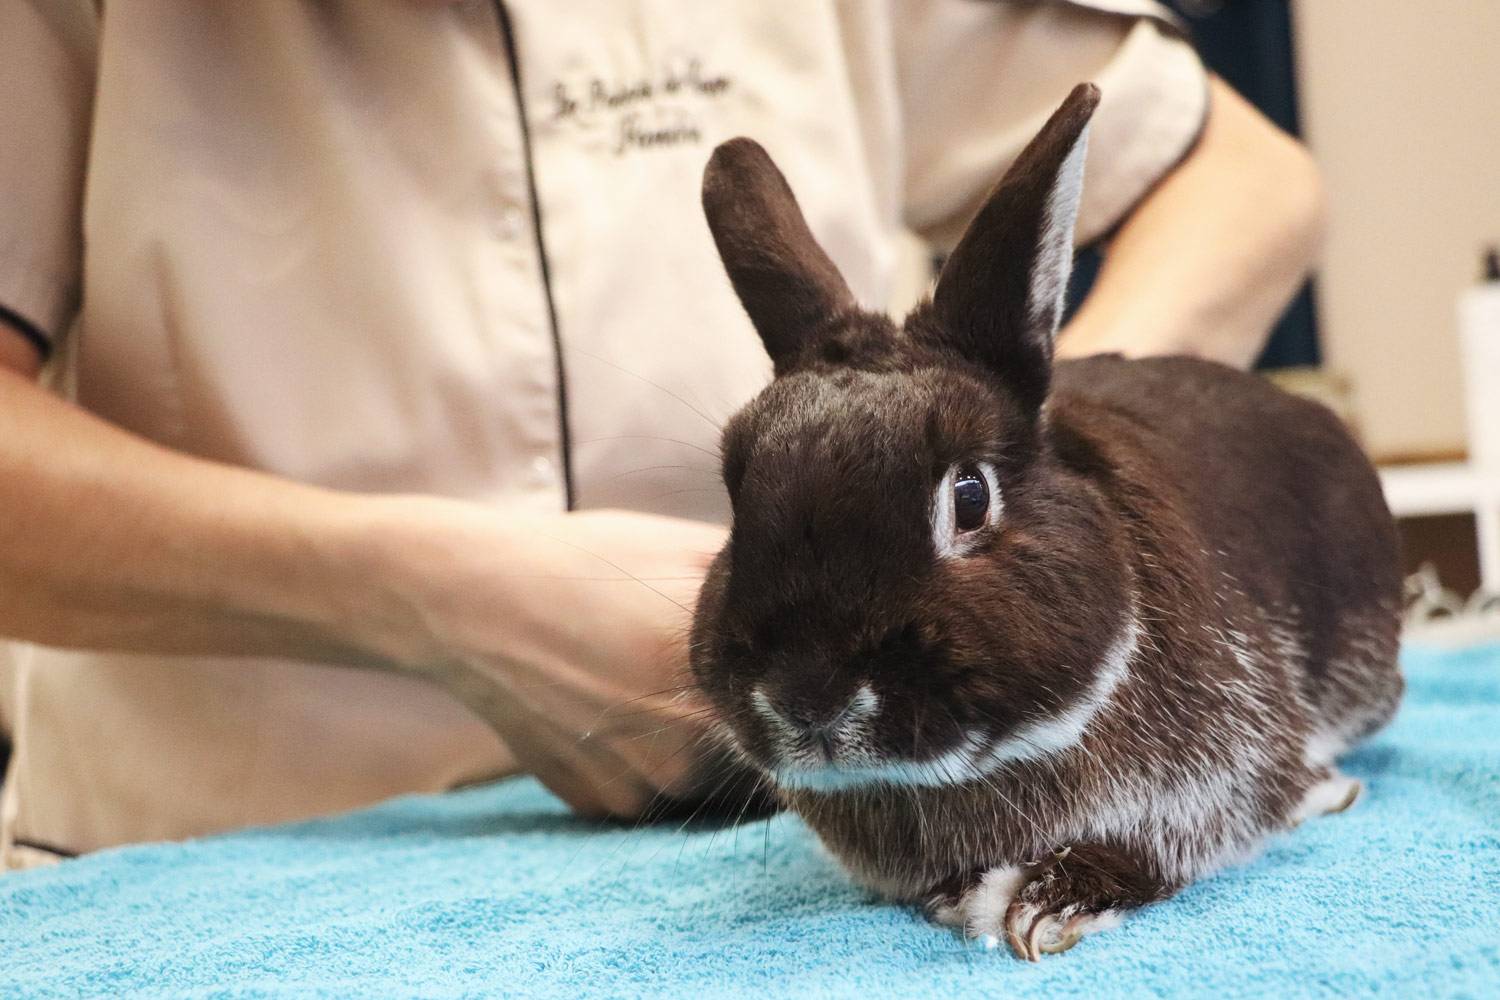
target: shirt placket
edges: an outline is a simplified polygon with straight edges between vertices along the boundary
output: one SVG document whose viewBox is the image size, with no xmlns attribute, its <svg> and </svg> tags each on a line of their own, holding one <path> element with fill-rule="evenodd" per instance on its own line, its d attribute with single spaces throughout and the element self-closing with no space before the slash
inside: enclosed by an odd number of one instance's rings
<svg viewBox="0 0 1500 1000">
<path fill-rule="evenodd" d="M 520 390 L 510 402 L 526 431 L 524 440 L 516 442 L 511 475 L 525 493 L 554 498 L 558 506 L 573 507 L 573 490 L 569 452 L 566 365 L 551 289 L 543 219 L 536 196 L 536 164 L 520 64 L 524 57 L 505 3 L 491 0 L 495 15 L 497 71 L 510 99 L 495 106 L 505 152 L 492 175 L 484 228 L 499 265 L 490 318 L 501 355 L 498 363 L 508 368 L 525 365 L 523 378 L 508 380 Z"/>
</svg>

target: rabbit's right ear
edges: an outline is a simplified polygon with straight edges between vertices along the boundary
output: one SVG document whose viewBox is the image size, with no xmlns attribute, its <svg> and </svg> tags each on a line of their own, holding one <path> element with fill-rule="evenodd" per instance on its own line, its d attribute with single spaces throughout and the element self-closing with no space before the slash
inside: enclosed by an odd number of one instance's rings
<svg viewBox="0 0 1500 1000">
<path fill-rule="evenodd" d="M 1089 123 L 1101 96 L 1097 86 L 1078 84 L 1010 167 L 972 222 L 944 266 L 932 296 L 931 313 L 937 321 L 937 337 L 969 359 L 989 367 L 1008 382 L 1026 407 L 1038 412 L 1049 388 L 1054 340 L 1060 320 L 1074 253 L 1073 234 L 1080 198 Z"/>
<path fill-rule="evenodd" d="M 703 178 L 702 200 L 708 224 L 734 289 L 772 359 L 778 374 L 782 374 L 807 337 L 838 315 L 856 308 L 856 302 L 843 277 L 813 236 L 783 175 L 760 145 L 748 138 L 735 138 L 720 145 L 711 156 Z"/>
</svg>

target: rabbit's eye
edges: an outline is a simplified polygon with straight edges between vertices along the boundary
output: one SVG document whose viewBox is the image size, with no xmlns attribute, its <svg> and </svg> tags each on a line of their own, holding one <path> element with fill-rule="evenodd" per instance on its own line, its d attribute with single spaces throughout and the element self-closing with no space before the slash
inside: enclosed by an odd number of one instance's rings
<svg viewBox="0 0 1500 1000">
<path fill-rule="evenodd" d="M 979 469 L 973 466 L 963 466 L 958 471 L 953 484 L 953 504 L 956 530 L 960 532 L 974 531 L 986 524 L 990 498 L 989 485 Z"/>
<path fill-rule="evenodd" d="M 1003 505 L 994 466 L 990 462 L 976 461 L 950 466 L 937 485 L 931 509 L 932 540 L 935 552 L 941 559 L 966 556 L 977 548 L 986 536 L 979 529 L 998 525 Z"/>
</svg>

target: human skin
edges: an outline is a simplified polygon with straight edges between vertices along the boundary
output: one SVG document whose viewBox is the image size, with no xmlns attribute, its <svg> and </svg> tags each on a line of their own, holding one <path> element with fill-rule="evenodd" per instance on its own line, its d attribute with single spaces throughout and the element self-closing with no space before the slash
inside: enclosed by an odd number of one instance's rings
<svg viewBox="0 0 1500 1000">
<path fill-rule="evenodd" d="M 708 723 L 701 703 L 685 685 L 688 629 L 699 583 L 725 532 L 702 523 L 623 511 L 537 513 L 443 498 L 340 493 L 174 452 L 103 421 L 37 386 L 40 360 L 27 340 L 0 323 L 0 556 L 0 635 L 55 646 L 163 654 L 264 655 L 398 672 L 441 684 L 490 723 L 525 768 L 584 815 L 635 816 L 660 792 L 688 798 L 709 786 L 696 749 Z M 1059 339 L 1059 355 L 1193 353 L 1245 366 L 1311 266 L 1320 238 L 1323 208 L 1317 173 L 1306 153 L 1215 79 L 1209 118 L 1200 142 L 1118 228 L 1091 297 Z"/>
<path fill-rule="evenodd" d="M 1059 358 L 1118 352 L 1130 357 L 1171 354 L 1188 354 L 1247 368 L 1262 349 L 1269 330 L 1305 279 L 1321 246 L 1325 212 L 1319 171 L 1305 148 L 1270 123 L 1227 84 L 1215 77 L 1210 79 L 1210 111 L 1198 144 L 1121 225 L 1110 241 L 1094 288 L 1057 341 Z"/>
</svg>

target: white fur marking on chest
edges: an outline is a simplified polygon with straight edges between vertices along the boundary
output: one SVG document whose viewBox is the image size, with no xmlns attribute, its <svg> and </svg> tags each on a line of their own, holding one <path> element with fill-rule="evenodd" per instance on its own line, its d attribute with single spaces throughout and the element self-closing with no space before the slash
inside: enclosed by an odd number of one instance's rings
<svg viewBox="0 0 1500 1000">
<path fill-rule="evenodd" d="M 1034 759 L 1064 750 L 1078 743 L 1092 720 L 1109 701 L 1129 673 L 1129 665 L 1137 650 L 1141 634 L 1139 621 L 1133 616 L 1105 655 L 1088 690 L 1077 702 L 1056 716 L 1026 724 L 987 750 L 976 763 L 983 774 L 1005 763 Z"/>
<path fill-rule="evenodd" d="M 1283 661 L 1290 649 L 1255 648 L 1246 632 L 1227 624 L 1202 626 L 1214 645 L 1226 652 L 1238 668 L 1232 676 L 1194 680 L 1194 684 L 1211 684 L 1218 705 L 1210 724 L 1189 747 L 1179 743 L 1174 734 L 1138 729 L 1131 734 L 1136 767 L 1115 772 L 1095 790 L 1079 817 L 1080 825 L 1069 837 L 1122 840 L 1149 850 L 1170 877 L 1186 881 L 1257 854 L 1267 832 L 1255 795 L 1276 763 L 1268 750 L 1268 739 L 1288 739 L 1277 705 L 1283 704 L 1289 682 Z M 1144 716 L 1146 707 L 1134 703 L 1157 694 L 1132 688 L 1122 708 Z M 1191 685 L 1176 697 L 1193 698 Z"/>
</svg>

